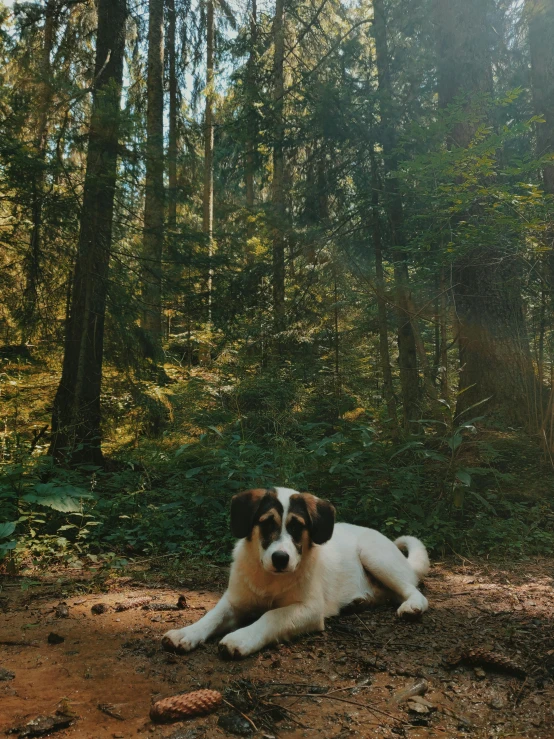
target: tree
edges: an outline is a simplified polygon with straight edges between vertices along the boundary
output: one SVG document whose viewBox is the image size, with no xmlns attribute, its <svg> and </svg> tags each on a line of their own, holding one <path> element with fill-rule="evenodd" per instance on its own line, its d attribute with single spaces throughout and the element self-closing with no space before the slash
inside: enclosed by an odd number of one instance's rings
<svg viewBox="0 0 554 739">
<path fill-rule="evenodd" d="M 531 56 L 532 88 L 534 106 L 536 114 L 544 118 L 544 123 L 537 125 L 537 155 L 541 157 L 554 154 L 554 45 L 551 41 L 554 37 L 554 2 L 550 0 L 526 0 L 526 9 L 529 31 L 529 44 Z M 545 191 L 550 195 L 554 195 L 554 162 L 543 166 L 543 182 Z"/>
<path fill-rule="evenodd" d="M 167 0 L 167 9 L 168 31 L 167 35 L 169 90 L 169 109 L 168 113 L 169 125 L 167 160 L 168 166 L 168 227 L 170 231 L 175 231 L 177 223 L 177 172 L 178 138 L 177 122 L 179 98 L 178 94 L 176 32 L 176 15 L 175 0 Z"/>
<path fill-rule="evenodd" d="M 48 0 L 46 4 L 40 69 L 40 80 L 37 92 L 36 114 L 36 130 L 35 147 L 38 161 L 33 180 L 32 207 L 32 225 L 28 255 L 25 264 L 26 281 L 23 296 L 22 323 L 32 331 L 37 321 L 37 293 L 41 270 L 42 234 L 42 218 L 44 190 L 44 174 L 48 127 L 48 110 L 52 98 L 51 59 L 58 10 L 56 0 Z"/>
<path fill-rule="evenodd" d="M 164 0 L 149 0 L 147 95 L 147 135 L 142 268 L 142 310 L 141 325 L 146 335 L 146 354 L 156 360 L 160 359 L 162 348 L 162 262 L 164 235 L 164 150 L 163 117 L 164 110 L 163 61 L 164 54 L 163 41 Z"/>
<path fill-rule="evenodd" d="M 285 0 L 276 0 L 275 14 L 273 24 L 273 41 L 274 45 L 273 68 L 273 169 L 272 192 L 271 196 L 273 224 L 272 243 L 272 260 L 273 270 L 272 279 L 273 305 L 275 329 L 279 332 L 284 329 L 286 313 L 285 306 L 285 234 L 284 230 L 285 214 L 285 181 L 284 144 L 284 87 L 285 27 Z"/>
<path fill-rule="evenodd" d="M 94 86 L 88 141 L 86 171 L 78 246 L 72 283 L 70 309 L 67 317 L 62 375 L 53 404 L 51 454 L 57 460 L 69 459 L 74 463 L 102 464 L 100 398 L 102 377 L 103 345 L 108 273 L 111 246 L 119 135 L 120 106 L 125 42 L 126 0 L 99 0 Z"/>
<path fill-rule="evenodd" d="M 255 82 L 255 73 L 257 53 L 258 32 L 257 21 L 257 0 L 251 0 L 249 30 L 249 55 L 247 65 L 246 87 L 247 111 L 246 109 L 247 126 L 245 182 L 246 190 L 246 203 L 249 214 L 247 233 L 249 238 L 253 235 L 252 216 L 255 203 L 255 180 L 257 137 L 256 114 L 254 103 Z"/>
<path fill-rule="evenodd" d="M 398 322 L 398 359 L 400 370 L 404 424 L 406 428 L 420 416 L 419 403 L 419 379 L 417 361 L 417 353 L 414 327 L 412 323 L 408 265 L 407 257 L 403 249 L 405 245 L 405 237 L 402 198 L 399 189 L 399 184 L 395 174 L 398 167 L 396 152 L 397 139 L 394 120 L 393 94 L 387 34 L 387 22 L 383 0 L 374 0 L 374 31 L 380 100 L 381 120 L 381 133 L 386 179 L 385 205 L 388 217 L 391 245 L 393 254 L 397 318 Z"/>
<path fill-rule="evenodd" d="M 456 311 L 458 343 L 461 364 L 457 415 L 467 411 L 476 404 L 488 399 L 482 411 L 507 423 L 531 426 L 536 423 L 535 398 L 542 405 L 542 391 L 536 392 L 536 388 L 521 294 L 521 265 L 517 254 L 499 244 L 477 243 L 461 249 L 455 261 L 452 287 Z M 439 102 L 442 109 L 457 103 L 463 107 L 453 127 L 449 142 L 449 147 L 469 147 L 477 131 L 476 104 L 484 106 L 493 89 L 491 3 L 487 0 L 436 0 L 438 86 Z M 473 205 L 475 217 L 480 208 L 476 201 Z"/>
<path fill-rule="evenodd" d="M 213 271 L 211 262 L 213 254 L 214 184 L 214 48 L 215 36 L 214 13 L 214 0 L 207 0 L 206 9 L 206 77 L 204 129 L 204 176 L 202 229 L 208 244 L 208 260 L 209 264 L 208 273 L 208 322 L 211 323 L 212 315 L 212 289 Z"/>
</svg>

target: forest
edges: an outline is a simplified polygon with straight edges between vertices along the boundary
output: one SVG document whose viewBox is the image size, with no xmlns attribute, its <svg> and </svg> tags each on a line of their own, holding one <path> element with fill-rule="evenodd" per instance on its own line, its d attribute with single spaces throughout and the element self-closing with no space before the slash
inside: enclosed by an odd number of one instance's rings
<svg viewBox="0 0 554 739">
<path fill-rule="evenodd" d="M 553 216 L 554 174 L 554 3 L 550 0 L 320 0 L 278 0 L 274 3 L 174 0 L 128 3 L 123 0 L 32 0 L 0 5 L 0 345 L 1 363 L 0 551 L 5 564 L 61 562 L 80 568 L 92 559 L 181 553 L 227 560 L 230 543 L 227 518 L 229 496 L 250 486 L 283 484 L 330 498 L 344 520 L 420 536 L 435 553 L 548 553 L 554 542 L 553 478 L 554 428 Z"/>
<path fill-rule="evenodd" d="M 80 722 L 79 737 L 132 736 L 144 729 L 148 700 L 183 687 L 221 687 L 233 719 L 258 736 L 518 736 L 553 737 L 552 551 L 554 546 L 554 0 L 0 0 L 0 611 L 7 615 L 0 656 L 0 691 L 12 725 L 35 709 Z M 308 491 L 335 504 L 338 520 L 422 539 L 433 561 L 427 591 L 431 609 L 420 624 L 393 625 L 391 608 L 331 623 L 326 633 L 263 654 L 243 669 L 219 666 L 216 644 L 181 662 L 149 646 L 180 614 L 152 615 L 160 598 L 182 595 L 183 618 L 194 621 L 224 584 L 233 542 L 229 526 L 229 500 L 238 491 L 277 485 Z M 241 733 L 223 716 L 205 718 L 181 738 Z M 59 640 L 81 645 L 50 666 L 31 649 L 47 637 L 51 655 Z M 32 706 L 22 710 L 18 674 L 36 670 Z M 397 693 L 411 677 L 428 681 L 405 710 Z M 104 625 L 84 638 L 77 617 Z M 133 692 L 126 693 L 129 664 L 136 674 Z M 82 697 L 69 711 L 78 682 Z M 55 663 L 68 672 L 52 678 Z"/>
</svg>

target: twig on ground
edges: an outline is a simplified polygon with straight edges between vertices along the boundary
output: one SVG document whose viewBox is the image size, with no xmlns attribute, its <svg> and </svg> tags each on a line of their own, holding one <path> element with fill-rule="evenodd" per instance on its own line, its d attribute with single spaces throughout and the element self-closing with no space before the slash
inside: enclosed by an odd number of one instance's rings
<svg viewBox="0 0 554 739">
<path fill-rule="evenodd" d="M 280 694 L 276 694 L 271 697 L 295 697 L 297 698 L 304 697 L 329 699 L 346 703 L 358 706 L 370 711 L 384 715 L 404 725 L 411 725 L 411 723 L 397 717 L 381 709 L 369 705 L 332 695 L 326 694 L 315 694 L 307 693 L 302 695 L 282 693 Z"/>
</svg>

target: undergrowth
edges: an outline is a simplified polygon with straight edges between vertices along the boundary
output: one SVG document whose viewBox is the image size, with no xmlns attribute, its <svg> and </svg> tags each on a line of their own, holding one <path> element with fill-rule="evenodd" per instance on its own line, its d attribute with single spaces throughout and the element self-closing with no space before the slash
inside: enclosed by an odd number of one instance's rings
<svg viewBox="0 0 554 739">
<path fill-rule="evenodd" d="M 57 561 L 78 568 L 93 562 L 116 566 L 135 556 L 169 554 L 226 561 L 233 546 L 228 525 L 229 500 L 233 493 L 251 487 L 288 486 L 330 499 L 337 507 L 338 519 L 376 528 L 393 537 L 406 533 L 420 537 L 434 553 L 486 553 L 527 555 L 551 553 L 554 542 L 554 510 L 551 496 L 544 490 L 534 496 L 519 480 L 541 479 L 539 450 L 520 433 L 482 430 L 482 416 L 466 420 L 458 418 L 445 400 L 441 416 L 414 423 L 414 435 L 393 442 L 384 415 L 359 394 L 342 392 L 340 398 L 326 380 L 302 381 L 287 369 L 246 374 L 198 370 L 190 377 L 177 374 L 165 390 L 144 382 L 125 388 L 111 387 L 104 406 L 109 408 L 110 462 L 106 467 L 60 468 L 45 453 L 47 444 L 31 433 L 29 424 L 7 425 L 2 440 L 0 491 L 0 556 L 13 567 L 26 562 L 43 567 Z M 25 399 L 17 389 L 17 382 L 4 386 L 4 397 L 21 409 Z"/>
</svg>

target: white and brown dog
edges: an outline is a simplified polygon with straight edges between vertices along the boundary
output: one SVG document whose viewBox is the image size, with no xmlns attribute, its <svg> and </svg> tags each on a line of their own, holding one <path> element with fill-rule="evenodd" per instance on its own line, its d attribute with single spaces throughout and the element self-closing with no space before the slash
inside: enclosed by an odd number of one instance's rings
<svg viewBox="0 0 554 739">
<path fill-rule="evenodd" d="M 416 587 L 420 579 L 429 570 L 429 559 L 424 545 L 415 537 L 405 536 L 393 542 L 375 530 L 343 523 L 335 524 L 335 509 L 329 502 L 287 488 L 252 489 L 234 496 L 231 505 L 231 531 L 239 540 L 235 546 L 228 588 L 218 604 L 197 622 L 184 628 L 168 631 L 163 638 L 163 648 L 188 653 L 214 635 L 227 634 L 218 644 L 223 656 L 235 658 L 245 657 L 271 644 L 306 632 L 324 630 L 324 618 L 337 615 L 341 609 L 354 603 L 374 604 L 388 598 L 400 601 L 398 616 L 416 617 L 428 609 L 428 601 Z M 406 556 L 399 549 L 407 549 Z"/>
</svg>

